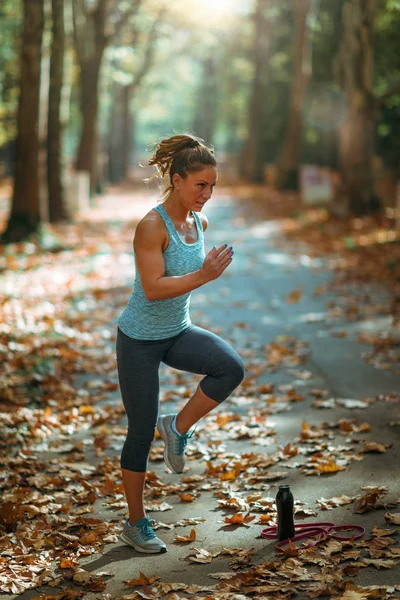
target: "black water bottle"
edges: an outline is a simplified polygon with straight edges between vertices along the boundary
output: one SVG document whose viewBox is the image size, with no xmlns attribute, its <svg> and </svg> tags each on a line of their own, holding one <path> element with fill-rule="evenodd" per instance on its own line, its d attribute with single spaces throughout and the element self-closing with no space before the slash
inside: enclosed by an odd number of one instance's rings
<svg viewBox="0 0 400 600">
<path fill-rule="evenodd" d="M 294 537 L 295 533 L 294 520 L 294 500 L 288 484 L 279 485 L 279 490 L 276 497 L 277 515 L 277 526 L 278 540 L 281 541 Z"/>
</svg>

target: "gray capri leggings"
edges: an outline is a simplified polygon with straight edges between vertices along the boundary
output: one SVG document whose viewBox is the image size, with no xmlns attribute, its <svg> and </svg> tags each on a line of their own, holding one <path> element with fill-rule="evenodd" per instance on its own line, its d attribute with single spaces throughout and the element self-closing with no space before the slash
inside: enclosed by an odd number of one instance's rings
<svg viewBox="0 0 400 600">
<path fill-rule="evenodd" d="M 119 382 L 122 398 L 128 419 L 128 430 L 121 456 L 121 468 L 137 472 L 147 471 L 148 457 L 156 426 L 159 407 L 159 367 L 161 362 L 180 370 L 205 375 L 200 384 L 201 390 L 209 397 L 218 402 L 224 401 L 242 381 L 244 376 L 244 367 L 242 359 L 229 344 L 213 333 L 191 324 L 187 329 L 176 336 L 161 340 L 150 341 L 133 339 L 125 334 L 118 328 L 117 335 L 116 350 Z"/>
</svg>

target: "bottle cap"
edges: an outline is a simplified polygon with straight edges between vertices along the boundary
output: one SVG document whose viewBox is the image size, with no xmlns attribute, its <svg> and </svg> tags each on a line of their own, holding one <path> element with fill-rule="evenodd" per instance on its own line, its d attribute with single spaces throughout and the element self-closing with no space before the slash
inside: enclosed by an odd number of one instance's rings
<svg viewBox="0 0 400 600">
<path fill-rule="evenodd" d="M 289 484 L 280 484 L 279 487 L 279 489 L 289 489 Z"/>
</svg>

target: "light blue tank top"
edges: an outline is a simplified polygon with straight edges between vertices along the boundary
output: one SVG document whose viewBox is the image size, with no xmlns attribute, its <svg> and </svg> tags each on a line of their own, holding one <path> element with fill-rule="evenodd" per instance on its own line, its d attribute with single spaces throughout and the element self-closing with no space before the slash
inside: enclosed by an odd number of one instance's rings
<svg viewBox="0 0 400 600">
<path fill-rule="evenodd" d="M 179 334 L 191 323 L 189 311 L 191 292 L 172 298 L 150 301 L 145 297 L 140 276 L 136 266 L 136 274 L 132 293 L 128 303 L 118 320 L 118 326 L 124 334 L 135 339 L 146 340 L 156 340 L 168 338 Z M 182 240 L 177 231 L 174 224 L 161 203 L 154 208 L 162 218 L 169 234 L 169 245 L 163 253 L 165 265 L 165 276 L 182 276 L 199 270 L 202 266 L 205 258 L 204 241 L 204 234 L 200 218 L 196 212 L 192 212 L 198 232 L 198 240 L 194 243 L 188 244 Z"/>
</svg>

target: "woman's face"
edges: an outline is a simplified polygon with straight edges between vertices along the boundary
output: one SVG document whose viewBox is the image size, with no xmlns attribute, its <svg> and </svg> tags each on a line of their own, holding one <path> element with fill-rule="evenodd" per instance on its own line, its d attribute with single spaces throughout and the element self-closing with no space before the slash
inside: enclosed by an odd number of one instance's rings
<svg viewBox="0 0 400 600">
<path fill-rule="evenodd" d="M 181 178 L 178 174 L 174 175 L 174 186 L 177 191 L 182 202 L 187 209 L 198 212 L 201 211 L 205 204 L 212 196 L 217 179 L 217 168 L 213 166 L 208 166 L 201 170 L 187 175 L 186 179 Z"/>
</svg>

